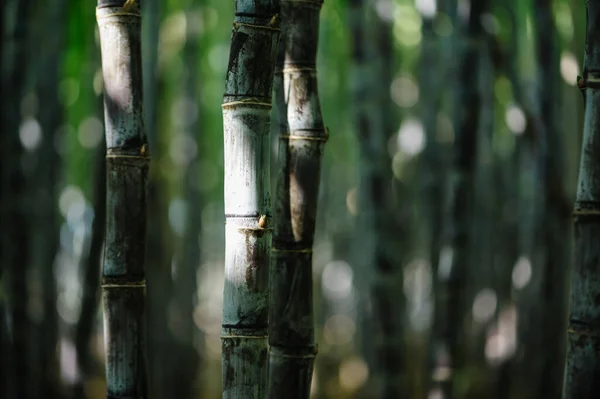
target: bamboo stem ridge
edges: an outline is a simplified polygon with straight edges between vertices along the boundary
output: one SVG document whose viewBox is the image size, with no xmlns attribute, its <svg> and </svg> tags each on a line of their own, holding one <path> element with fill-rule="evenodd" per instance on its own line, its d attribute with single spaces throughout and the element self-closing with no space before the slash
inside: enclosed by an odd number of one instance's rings
<svg viewBox="0 0 600 399">
<path fill-rule="evenodd" d="M 600 79 L 600 33 L 597 22 L 600 11 L 600 1 L 590 0 L 587 4 L 587 20 L 583 78 L 578 85 L 584 90 L 585 112 L 583 137 L 577 193 L 574 208 L 574 260 L 571 279 L 570 307 L 565 372 L 563 392 L 563 399 L 589 399 L 597 397 L 600 386 L 600 249 L 598 243 L 600 236 L 600 162 L 598 149 L 600 137 L 600 94 L 598 83 Z"/>
<path fill-rule="evenodd" d="M 272 218 L 269 179 L 270 154 L 269 149 L 270 116 L 274 69 L 279 38 L 279 0 L 237 0 L 223 104 L 225 174 L 224 179 L 224 203 L 226 223 L 226 237 L 225 274 L 222 331 L 222 362 L 223 398 L 265 398 L 267 393 L 267 347 L 269 268 L 272 230 L 270 224 Z"/>
<path fill-rule="evenodd" d="M 146 181 L 150 161 L 142 114 L 142 82 L 140 36 L 141 22 L 139 0 L 99 0 L 96 14 L 99 27 L 102 57 L 107 154 L 107 215 L 105 253 L 102 275 L 106 361 L 107 398 L 147 398 L 144 310 L 145 304 L 145 271 Z"/>
<path fill-rule="evenodd" d="M 319 16 L 322 0 L 285 1 L 281 1 L 282 27 L 277 70 L 274 79 L 276 103 L 280 123 L 279 162 L 281 166 L 277 178 L 277 193 L 275 201 L 275 219 L 270 277 L 269 346 L 269 398 L 309 398 L 315 357 L 312 270 L 312 251 L 316 219 L 321 161 L 327 136 L 321 113 L 317 84 L 316 59 L 319 29 Z"/>
</svg>

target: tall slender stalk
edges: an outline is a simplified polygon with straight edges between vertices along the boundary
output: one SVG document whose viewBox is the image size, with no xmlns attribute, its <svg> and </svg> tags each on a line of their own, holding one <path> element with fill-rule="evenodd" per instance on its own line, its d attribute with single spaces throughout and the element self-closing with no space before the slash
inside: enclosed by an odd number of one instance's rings
<svg viewBox="0 0 600 399">
<path fill-rule="evenodd" d="M 197 281 L 196 276 L 201 254 L 200 249 L 199 237 L 201 230 L 201 218 L 203 207 L 201 194 L 198 188 L 198 160 L 201 159 L 202 143 L 205 136 L 202 131 L 201 114 L 184 126 L 186 133 L 197 145 L 198 151 L 185 167 L 183 188 L 187 214 L 183 239 L 181 243 L 174 280 L 173 299 L 176 304 L 174 311 L 177 322 L 177 334 L 175 355 L 177 359 L 172 368 L 172 398 L 195 398 L 195 383 L 201 358 L 194 344 L 197 331 L 193 318 L 197 294 Z M 183 55 L 187 69 L 184 74 L 182 93 L 190 104 L 198 104 L 199 94 L 198 78 L 199 42 L 199 36 L 192 19 L 188 18 L 186 25 L 186 39 L 183 51 Z M 189 11 L 193 11 L 190 6 Z"/>
<path fill-rule="evenodd" d="M 9 397 L 8 386 L 9 375 L 7 371 L 10 367 L 11 362 L 9 357 L 10 345 L 7 322 L 8 318 L 7 313 L 6 295 L 0 293 L 0 351 L 4 354 L 0 363 L 0 395 L 4 397 Z M 5 24 L 5 16 L 8 2 L 4 1 L 0 5 L 0 98 L 5 98 L 5 82 L 4 67 L 6 59 L 4 54 L 5 40 L 4 34 Z M 0 291 L 5 292 L 5 275 L 4 271 L 6 267 L 4 241 L 6 233 L 3 230 L 0 234 Z M 6 195 L 5 178 L 2 172 L 0 172 L 0 208 L 4 206 L 4 196 Z M 0 109 L 0 128 L 5 129 L 5 118 L 4 111 Z M 0 210 L 0 225 L 5 226 L 5 216 L 4 211 Z M 5 140 L 0 135 L 0 150 L 4 148 Z M 0 161 L 2 171 L 7 168 L 4 165 L 5 159 Z M 2 156 L 5 154 L 0 152 Z"/>
<path fill-rule="evenodd" d="M 559 47 L 551 0 L 536 0 L 534 4 L 536 12 L 537 30 L 537 60 L 539 71 L 539 87 L 540 117 L 543 127 L 541 161 L 541 178 L 545 195 L 543 220 L 545 225 L 542 234 L 544 257 L 544 268 L 540 299 L 543 304 L 544 320 L 543 324 L 544 334 L 543 348 L 555 348 L 551 351 L 544 350 L 539 398 L 560 398 L 562 385 L 561 378 L 564 369 L 562 360 L 565 353 L 565 338 L 562 333 L 566 327 L 567 305 L 567 270 L 564 266 L 569 260 L 570 241 L 567 236 L 569 229 L 569 209 L 564 188 L 564 147 L 558 125 L 560 86 L 559 61 Z"/>
<path fill-rule="evenodd" d="M 459 55 L 459 61 L 456 92 L 456 103 L 461 105 L 455 109 L 455 136 L 453 160 L 453 174 L 450 184 L 449 208 L 446 243 L 450 245 L 451 262 L 448 266 L 449 271 L 444 282 L 446 286 L 447 299 L 444 311 L 447 321 L 444 325 L 443 340 L 447 344 L 449 375 L 437 379 L 449 379 L 440 383 L 444 398 L 456 397 L 456 380 L 464 369 L 465 347 L 461 332 L 464 331 L 465 320 L 469 306 L 466 295 L 468 270 L 471 258 L 472 238 L 469 233 L 472 217 L 471 209 L 473 202 L 477 140 L 477 134 L 480 118 L 480 98 L 477 85 L 474 80 L 480 64 L 483 28 L 481 24 L 481 16 L 487 10 L 488 0 L 471 3 L 469 18 L 466 28 L 466 38 L 467 46 Z"/>
<path fill-rule="evenodd" d="M 444 392 L 444 385 L 449 383 L 449 379 L 444 378 L 444 371 L 447 366 L 444 362 L 448 344 L 444 339 L 444 332 L 448 329 L 445 309 L 448 288 L 439 271 L 439 263 L 442 247 L 444 217 L 446 212 L 446 192 L 450 147 L 441 143 L 437 137 L 437 116 L 440 111 L 450 112 L 451 101 L 443 101 L 451 97 L 452 90 L 439 94 L 440 82 L 445 81 L 449 82 L 453 81 L 456 65 L 452 52 L 456 42 L 454 34 L 435 40 L 434 29 L 435 19 L 424 18 L 422 30 L 420 81 L 421 114 L 427 137 L 427 143 L 422 156 L 423 199 L 429 232 L 429 254 L 434 280 L 434 317 L 430 344 L 429 375 L 429 392 Z M 440 12 L 436 18 L 448 18 L 455 32 L 457 28 L 457 0 L 444 0 L 438 3 Z"/>
<path fill-rule="evenodd" d="M 274 68 L 277 55 L 279 36 L 279 0 L 237 0 L 227 72 L 223 105 L 225 178 L 224 182 L 226 230 L 225 277 L 222 329 L 222 360 L 223 398 L 264 398 L 267 393 L 267 343 L 269 272 L 271 241 L 271 207 L 269 170 L 270 162 L 270 116 Z"/>
<path fill-rule="evenodd" d="M 82 257 L 84 273 L 83 291 L 80 314 L 75 333 L 75 343 L 80 380 L 74 388 L 74 398 L 85 398 L 84 386 L 87 379 L 93 374 L 93 360 L 90 348 L 91 339 L 94 329 L 99 300 L 100 266 L 105 235 L 106 213 L 106 161 L 105 157 L 106 147 L 103 139 L 96 151 L 96 158 L 94 174 L 94 185 L 93 201 L 94 217 L 91 228 L 91 236 L 89 249 L 85 257 Z"/>
<path fill-rule="evenodd" d="M 29 194 L 22 163 L 24 152 L 19 136 L 20 113 L 20 104 L 26 92 L 29 75 L 34 69 L 29 56 L 30 31 L 28 27 L 33 8 L 33 1 L 28 0 L 9 3 L 16 8 L 14 16 L 15 22 L 7 40 L 8 50 L 3 55 L 8 55 L 2 66 L 9 65 L 2 77 L 2 93 L 11 98 L 0 111 L 2 115 L 2 134 L 0 134 L 1 184 L 2 203 L 0 207 L 2 226 L 10 226 L 10 229 L 4 227 L 0 243 L 0 261 L 4 270 L 3 282 L 7 308 L 10 342 L 8 346 L 8 353 L 2 353 L 1 358 L 6 357 L 10 363 L 5 379 L 7 385 L 8 397 L 28 398 L 32 392 L 31 379 L 31 370 L 28 363 L 31 355 L 31 341 L 32 323 L 27 310 L 28 300 L 27 274 L 32 260 L 30 237 L 31 229 L 27 199 Z"/>
<path fill-rule="evenodd" d="M 40 109 L 39 118 L 43 133 L 37 164 L 35 178 L 39 183 L 31 186 L 33 190 L 38 189 L 36 197 L 41 199 L 38 208 L 39 215 L 43 221 L 40 231 L 31 233 L 37 239 L 41 254 L 40 263 L 43 286 L 43 298 L 44 308 L 42 325 L 37 328 L 38 339 L 41 343 L 39 362 L 41 378 L 41 383 L 37 388 L 36 395 L 51 398 L 58 397 L 60 380 L 57 353 L 57 347 L 59 339 L 57 304 L 57 290 L 54 266 L 59 247 L 58 198 L 57 188 L 61 169 L 61 159 L 56 150 L 55 140 L 62 122 L 64 110 L 61 104 L 56 101 L 52 101 Z M 44 14 L 48 21 L 55 21 L 58 27 L 53 27 L 46 22 L 44 31 L 46 43 L 43 59 L 43 73 L 39 75 L 38 92 L 41 99 L 58 99 L 66 25 L 65 0 L 46 1 Z"/>
<path fill-rule="evenodd" d="M 269 338 L 269 398 L 309 398 L 315 356 L 312 272 L 312 250 L 316 219 L 321 160 L 327 136 L 322 118 L 317 87 L 316 59 L 319 29 L 319 15 L 323 0 L 305 1 L 283 0 L 281 4 L 282 28 L 278 65 L 275 75 L 275 94 L 280 123 L 279 166 L 275 204 L 275 219 L 270 277 Z"/>
<path fill-rule="evenodd" d="M 142 58 L 145 125 L 148 142 L 152 156 L 152 165 L 148 175 L 147 213 L 155 216 L 147 220 L 146 270 L 148 283 L 146 304 L 148 329 L 148 346 L 154 349 L 148 353 L 149 390 L 159 399 L 173 396 L 173 374 L 176 368 L 171 365 L 177 361 L 173 348 L 175 344 L 170 330 L 169 305 L 173 296 L 172 263 L 174 252 L 173 243 L 174 237 L 168 221 L 169 185 L 168 176 L 162 172 L 168 163 L 165 148 L 168 144 L 165 134 L 170 133 L 160 128 L 161 112 L 159 102 L 165 92 L 166 80 L 158 66 L 159 26 L 163 13 L 162 0 L 145 0 L 142 12 Z"/>
<path fill-rule="evenodd" d="M 107 392 L 108 397 L 146 398 L 147 394 L 144 309 L 145 305 L 145 244 L 146 222 L 146 179 L 150 161 L 143 121 L 140 34 L 141 17 L 138 0 L 99 0 L 96 14 L 100 32 L 103 74 L 107 155 L 107 218 L 105 251 L 102 275 L 102 289 L 104 308 Z"/>
<path fill-rule="evenodd" d="M 364 0 L 353 0 L 350 4 L 353 43 L 352 54 L 354 65 L 354 100 L 356 108 L 356 122 L 360 151 L 360 175 L 357 225 L 361 227 L 356 233 L 357 250 L 362 252 L 357 258 L 365 274 L 363 284 L 359 289 L 368 292 L 373 308 L 373 315 L 370 321 L 366 315 L 362 327 L 366 330 L 362 339 L 363 351 L 369 352 L 371 344 L 374 353 L 373 366 L 381 377 L 381 398 L 399 398 L 405 396 L 403 373 L 403 294 L 398 294 L 402 286 L 402 269 L 404 237 L 398 230 L 395 205 L 392 188 L 393 182 L 391 163 L 386 147 L 393 131 L 389 91 L 393 70 L 390 64 L 393 57 L 390 23 L 379 14 L 383 8 Z"/>
<path fill-rule="evenodd" d="M 600 162 L 598 148 L 600 137 L 600 62 L 600 32 L 598 21 L 600 14 L 600 0 L 587 0 L 586 42 L 585 49 L 583 75 L 578 82 L 584 94 L 585 109 L 584 128 L 577 193 L 574 208 L 574 259 L 571 280 L 570 308 L 563 399 L 589 399 L 597 397 L 600 387 L 600 249 L 598 243 L 600 239 Z"/>
</svg>

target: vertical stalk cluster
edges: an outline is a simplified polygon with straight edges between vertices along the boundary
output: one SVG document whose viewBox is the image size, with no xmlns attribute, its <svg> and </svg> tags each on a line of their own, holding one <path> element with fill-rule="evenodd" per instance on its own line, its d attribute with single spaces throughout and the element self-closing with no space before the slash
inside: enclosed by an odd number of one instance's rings
<svg viewBox="0 0 600 399">
<path fill-rule="evenodd" d="M 140 41 L 141 20 L 139 0 L 99 0 L 96 12 L 100 35 L 104 86 L 105 127 L 106 131 L 107 205 L 106 237 L 104 263 L 102 273 L 102 292 L 104 307 L 104 323 L 106 362 L 107 396 L 112 397 L 146 398 L 147 394 L 144 315 L 145 295 L 146 181 L 150 160 L 143 120 L 141 54 Z"/>
<path fill-rule="evenodd" d="M 574 260 L 571 279 L 570 311 L 569 318 L 567 348 L 563 394 L 563 399 L 589 399 L 597 397 L 600 387 L 600 249 L 598 243 L 600 239 L 600 154 L 599 150 L 600 135 L 600 30 L 597 23 L 600 12 L 600 0 L 588 0 L 587 8 L 586 39 L 583 74 L 578 83 L 584 94 L 585 109 L 584 128 L 577 192 L 574 207 Z"/>
<path fill-rule="evenodd" d="M 226 223 L 226 237 L 225 272 L 222 330 L 222 360 L 223 398 L 264 398 L 267 394 L 267 349 L 269 270 L 272 229 L 270 225 L 272 220 L 269 184 L 270 147 L 269 143 L 270 119 L 274 67 L 276 61 L 279 38 L 279 0 L 236 0 L 236 15 L 233 27 L 229 61 L 227 69 L 224 99 L 222 107 L 224 128 L 224 203 Z"/>
<path fill-rule="evenodd" d="M 281 167 L 278 174 L 271 270 L 270 275 L 269 340 L 270 347 L 269 362 L 269 398 L 291 397 L 309 398 L 316 349 L 314 334 L 312 267 L 312 251 L 316 219 L 321 161 L 327 134 L 323 123 L 317 87 L 316 59 L 319 30 L 319 15 L 323 0 L 282 0 L 281 5 L 282 27 L 277 70 L 274 79 L 276 102 L 280 122 L 279 163 Z"/>
</svg>

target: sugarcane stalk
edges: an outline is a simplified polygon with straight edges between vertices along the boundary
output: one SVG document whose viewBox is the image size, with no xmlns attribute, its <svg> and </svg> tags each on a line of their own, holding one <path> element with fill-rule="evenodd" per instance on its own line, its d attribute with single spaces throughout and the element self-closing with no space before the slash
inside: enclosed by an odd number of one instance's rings
<svg viewBox="0 0 600 399">
<path fill-rule="evenodd" d="M 272 223 L 269 170 L 270 162 L 270 116 L 274 68 L 277 55 L 279 36 L 279 1 L 267 0 L 237 0 L 222 108 L 224 129 L 224 204 L 226 224 L 225 272 L 222 329 L 222 362 L 223 398 L 264 398 L 267 394 L 267 344 L 269 275 Z"/>
<path fill-rule="evenodd" d="M 598 143 L 600 139 L 600 64 L 600 29 L 598 29 L 598 19 L 600 15 L 600 1 L 588 0 L 586 10 L 587 14 L 583 77 L 577 81 L 584 94 L 585 113 L 583 138 L 577 192 L 573 211 L 574 223 L 574 255 L 571 279 L 570 310 L 569 314 L 566 363 L 564 376 L 563 399 L 589 399 L 597 397 L 600 387 L 600 249 L 598 243 L 600 239 L 600 160 L 598 150 Z"/>
<path fill-rule="evenodd" d="M 104 87 L 105 129 L 106 127 L 107 207 L 106 239 L 102 277 L 102 294 L 104 310 L 104 322 L 106 365 L 107 397 L 147 398 L 147 384 L 144 311 L 145 299 L 146 181 L 150 160 L 143 120 L 141 55 L 140 36 L 141 24 L 140 5 L 138 0 L 99 0 L 96 15 L 100 33 Z"/>
<path fill-rule="evenodd" d="M 298 398 L 309 398 L 315 357 L 312 270 L 312 250 L 315 230 L 321 161 L 327 135 L 322 118 L 317 87 L 316 57 L 319 31 L 319 15 L 323 0 L 305 1 L 281 1 L 282 21 L 278 63 L 274 81 L 277 110 L 279 114 L 279 164 L 274 212 L 275 217 L 270 278 L 269 337 L 269 398 L 289 397 Z"/>
</svg>

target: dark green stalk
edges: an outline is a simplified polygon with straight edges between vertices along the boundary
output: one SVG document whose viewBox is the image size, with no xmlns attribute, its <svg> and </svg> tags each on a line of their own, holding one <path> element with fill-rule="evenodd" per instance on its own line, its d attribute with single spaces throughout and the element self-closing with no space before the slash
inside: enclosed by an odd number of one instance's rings
<svg viewBox="0 0 600 399">
<path fill-rule="evenodd" d="M 275 206 L 275 219 L 270 277 L 269 338 L 269 398 L 309 398 L 315 356 L 312 273 L 312 256 L 322 155 L 327 137 L 322 118 L 317 87 L 316 59 L 319 30 L 319 15 L 323 0 L 307 1 L 285 1 L 281 1 L 282 27 L 278 67 L 275 76 L 275 93 L 280 125 L 279 158 L 279 168 Z"/>
<path fill-rule="evenodd" d="M 94 217 L 91 228 L 91 239 L 89 249 L 85 257 L 82 257 L 84 274 L 83 289 L 80 314 L 75 333 L 75 344 L 80 380 L 75 387 L 75 397 L 84 399 L 84 384 L 93 374 L 93 368 L 94 364 L 90 347 L 92 335 L 94 331 L 95 322 L 98 311 L 100 285 L 101 261 L 103 245 L 105 237 L 106 211 L 106 162 L 105 155 L 106 149 L 105 140 L 97 147 L 94 177 L 95 187 L 93 195 L 93 201 Z"/>
<path fill-rule="evenodd" d="M 156 398 L 169 398 L 173 393 L 173 382 L 171 373 L 174 369 L 172 362 L 177 362 L 172 335 L 170 331 L 169 306 L 173 294 L 172 290 L 173 286 L 171 269 L 173 254 L 173 234 L 168 223 L 168 177 L 162 172 L 164 161 L 166 140 L 163 134 L 170 134 L 159 128 L 161 109 L 159 99 L 163 98 L 165 79 L 158 69 L 159 27 L 162 13 L 160 0 L 145 0 L 142 12 L 142 62 L 143 74 L 145 123 L 149 146 L 152 154 L 152 165 L 148 177 L 147 214 L 154 216 L 147 219 L 147 240 L 146 251 L 148 284 L 147 289 L 147 300 L 148 344 L 153 350 L 148 353 L 149 371 L 149 388 Z"/>
<path fill-rule="evenodd" d="M 201 156 L 203 137 L 201 118 L 200 116 L 184 128 L 187 134 L 194 138 L 197 144 L 198 153 L 186 166 L 186 170 L 184 174 L 184 195 L 187 212 L 184 235 L 181 247 L 181 254 L 177 266 L 173 293 L 176 306 L 173 310 L 177 321 L 176 358 L 172 370 L 173 375 L 172 398 L 192 398 L 197 396 L 194 390 L 199 365 L 201 361 L 194 343 L 194 338 L 197 332 L 193 319 L 193 315 L 197 300 L 197 283 L 196 274 L 200 259 L 200 245 L 198 240 L 201 230 L 202 198 L 198 188 L 198 160 Z M 198 34 L 194 30 L 193 20 L 189 19 L 186 25 L 187 35 L 183 55 L 187 69 L 185 73 L 183 93 L 191 104 L 198 104 L 199 96 L 197 73 L 197 62 L 200 58 Z"/>
<path fill-rule="evenodd" d="M 223 104 L 225 176 L 224 180 L 226 231 L 225 275 L 222 329 L 222 360 L 223 398 L 264 398 L 267 394 L 267 347 L 269 272 L 272 222 L 269 173 L 270 161 L 269 140 L 273 74 L 277 55 L 279 36 L 279 0 L 237 0 Z"/>
<path fill-rule="evenodd" d="M 404 245 L 397 229 L 392 188 L 393 178 L 387 147 L 388 140 L 393 132 L 389 91 L 393 71 L 389 64 L 393 56 L 390 25 L 374 12 L 367 1 L 352 0 L 350 6 L 353 41 L 352 54 L 355 70 L 354 95 L 357 132 L 360 145 L 360 174 L 357 224 L 359 228 L 356 238 L 361 244 L 356 246 L 362 253 L 357 255 L 365 274 L 364 286 L 358 288 L 370 294 L 373 307 L 373 321 L 366 320 L 361 328 L 366 328 L 363 339 L 364 351 L 373 345 L 376 365 L 372 365 L 381 377 L 381 398 L 400 398 L 406 395 L 402 373 L 403 369 L 403 295 L 398 293 L 402 286 L 402 254 L 398 256 L 398 241 Z"/>
<path fill-rule="evenodd" d="M 55 141 L 60 126 L 63 121 L 63 107 L 55 100 L 40 109 L 39 120 L 43 133 L 35 176 L 35 180 L 41 182 L 36 186 L 40 189 L 36 195 L 40 200 L 38 208 L 41 224 L 37 235 L 39 239 L 41 275 L 43 287 L 43 299 L 44 307 L 42 324 L 38 329 L 38 339 L 41 344 L 39 367 L 41 374 L 40 384 L 37 388 L 36 395 L 51 398 L 60 397 L 60 384 L 57 346 L 59 338 L 57 307 L 57 291 L 54 265 L 59 246 L 58 200 L 57 187 L 62 164 L 59 155 L 56 150 Z M 45 4 L 45 21 L 52 21 L 57 26 L 46 25 L 49 29 L 44 29 L 45 41 L 42 72 L 39 76 L 39 97 L 43 100 L 57 99 L 59 94 L 58 86 L 61 76 L 61 60 L 63 53 L 66 30 L 65 25 L 65 0 L 55 0 Z"/>
<path fill-rule="evenodd" d="M 147 389 L 145 342 L 145 246 L 146 224 L 146 180 L 150 160 L 143 120 L 142 99 L 142 83 L 140 34 L 141 22 L 139 2 L 135 0 L 99 0 L 97 14 L 102 52 L 107 156 L 107 217 L 105 250 L 102 274 L 102 289 L 104 308 L 107 398 L 147 398 Z"/>
<path fill-rule="evenodd" d="M 451 262 L 445 282 L 447 295 L 446 306 L 443 310 L 447 319 L 445 330 L 441 333 L 443 341 L 447 343 L 448 367 L 450 372 L 447 377 L 451 380 L 441 383 L 444 398 L 456 397 L 456 381 L 465 366 L 465 342 L 462 334 L 470 305 L 466 295 L 468 271 L 471 259 L 472 238 L 468 231 L 472 223 L 472 216 L 477 143 L 477 134 L 480 121 L 480 95 L 477 83 L 478 72 L 481 67 L 481 46 L 483 46 L 483 29 L 481 23 L 481 15 L 487 11 L 488 0 L 472 2 L 466 32 L 466 48 L 460 52 L 457 81 L 456 105 L 454 125 L 455 134 L 453 168 L 450 188 L 449 209 L 446 239 L 451 251 Z"/>
<path fill-rule="evenodd" d="M 442 248 L 443 232 L 446 209 L 447 170 L 450 160 L 447 155 L 450 148 L 439 141 L 437 134 L 437 115 L 441 110 L 450 111 L 451 101 L 445 101 L 451 94 L 450 89 L 445 93 L 439 93 L 442 82 L 453 82 L 456 64 L 452 51 L 456 41 L 454 33 L 444 38 L 434 39 L 434 28 L 435 20 L 424 19 L 422 28 L 423 34 L 421 52 L 420 85 L 420 105 L 427 141 L 422 157 L 423 195 L 428 230 L 429 258 L 431 263 L 434 282 L 434 317 L 431 340 L 430 359 L 429 392 L 448 392 L 450 379 L 444 377 L 444 372 L 448 366 L 445 362 L 445 354 L 449 343 L 444 341 L 444 332 L 448 329 L 445 311 L 448 286 L 439 277 L 439 261 Z M 436 18 L 448 17 L 452 24 L 453 31 L 457 30 L 457 0 L 444 0 L 439 3 L 441 15 Z"/>
<path fill-rule="evenodd" d="M 9 316 L 7 303 L 6 284 L 6 275 L 7 261 L 5 251 L 6 230 L 2 229 L 0 237 L 0 346 L 0 350 L 3 355 L 0 361 L 0 396 L 5 397 L 11 397 L 12 393 L 9 390 L 10 372 L 12 360 L 11 346 L 9 334 L 8 322 Z M 5 1 L 0 4 L 0 94 L 1 98 L 5 98 L 6 92 L 6 78 L 4 68 L 6 64 L 7 58 L 4 53 L 5 49 L 5 15 L 9 2 Z M 5 199 L 7 195 L 6 178 L 3 171 L 8 169 L 6 162 L 8 160 L 2 149 L 6 148 L 6 139 L 7 135 L 3 133 L 0 138 L 0 226 L 6 225 L 6 218 L 7 214 L 2 209 L 6 206 Z M 5 110 L 0 108 L 0 129 L 7 129 Z"/>
<path fill-rule="evenodd" d="M 518 257 L 528 260 L 532 271 L 532 277 L 525 287 L 516 287 L 512 296 L 518 308 L 519 313 L 517 329 L 517 341 L 523 356 L 509 360 L 511 371 L 510 386 L 507 390 L 511 396 L 522 395 L 527 398 L 535 395 L 541 390 L 530 381 L 540 380 L 543 360 L 541 356 L 546 350 L 542 347 L 539 337 L 543 331 L 540 304 L 541 295 L 540 286 L 542 279 L 542 260 L 536 246 L 536 232 L 540 227 L 543 203 L 541 199 L 542 188 L 540 185 L 538 165 L 540 160 L 540 138 L 542 130 L 541 123 L 534 110 L 534 106 L 528 98 L 525 77 L 521 76 L 519 65 L 527 54 L 523 44 L 525 35 L 524 28 L 525 17 L 530 4 L 515 0 L 508 3 L 509 14 L 514 28 L 511 36 L 509 58 L 507 64 L 507 73 L 512 85 L 514 101 L 523 110 L 526 120 L 526 130 L 515 140 L 516 146 L 513 158 L 517 167 L 517 188 L 518 198 L 517 202 L 518 224 L 516 233 Z"/>
<path fill-rule="evenodd" d="M 544 224 L 542 236 L 545 253 L 543 278 L 541 290 L 541 300 L 544 306 L 543 337 L 544 358 L 541 375 L 539 398 L 559 398 L 561 394 L 563 369 L 563 360 L 565 353 L 565 338 L 562 333 L 566 327 L 567 305 L 567 270 L 564 266 L 568 263 L 570 243 L 567 234 L 569 229 L 568 206 L 563 186 L 564 182 L 564 147 L 558 127 L 560 122 L 557 117 L 560 113 L 559 100 L 560 93 L 559 50 L 557 32 L 554 23 L 552 0 L 536 0 L 534 4 L 537 26 L 537 59 L 539 71 L 539 85 L 540 119 L 543 126 L 541 160 L 541 176 L 544 192 Z"/>
<path fill-rule="evenodd" d="M 581 156 L 578 186 L 574 209 L 574 259 L 571 280 L 570 308 L 563 399 L 589 399 L 597 397 L 600 387 L 600 300 L 600 247 L 597 243 L 600 239 L 600 159 L 598 159 L 598 148 L 600 137 L 600 90 L 600 31 L 598 23 L 600 16 L 600 0 L 587 0 L 586 42 L 584 59 L 583 78 L 579 78 L 579 86 L 583 89 L 585 106 L 584 133 Z"/>
<path fill-rule="evenodd" d="M 32 324 L 27 310 L 28 298 L 27 276 L 32 258 L 30 251 L 30 211 L 27 200 L 29 194 L 25 174 L 22 167 L 22 161 L 24 153 L 19 137 L 19 127 L 21 120 L 20 104 L 28 85 L 28 78 L 34 67 L 29 62 L 29 42 L 30 38 L 28 26 L 33 8 L 32 1 L 23 0 L 12 4 L 16 8 L 14 29 L 9 33 L 10 53 L 5 61 L 9 66 L 2 77 L 2 93 L 11 98 L 0 111 L 2 115 L 2 126 L 3 132 L 0 136 L 0 147 L 2 162 L 2 177 L 1 184 L 2 202 L 0 209 L 0 218 L 4 227 L 0 244 L 1 249 L 4 289 L 8 316 L 7 320 L 9 329 L 9 344 L 8 353 L 2 353 L 2 357 L 6 356 L 11 362 L 5 378 L 9 397 L 29 399 L 33 387 L 29 384 L 32 378 L 28 360 L 32 358 L 30 347 L 31 342 Z"/>
</svg>

